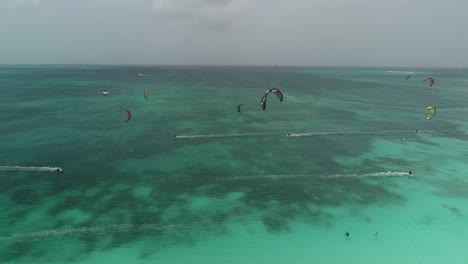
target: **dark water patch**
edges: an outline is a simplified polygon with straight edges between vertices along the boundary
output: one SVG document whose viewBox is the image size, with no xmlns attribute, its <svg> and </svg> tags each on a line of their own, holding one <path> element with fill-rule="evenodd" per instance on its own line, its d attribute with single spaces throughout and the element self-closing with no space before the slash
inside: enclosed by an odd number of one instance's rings
<svg viewBox="0 0 468 264">
<path fill-rule="evenodd" d="M 438 189 L 438 190 L 434 192 L 434 194 L 444 196 L 460 198 L 468 199 L 468 182 L 460 177 L 449 177 L 451 178 L 435 179 L 431 181 L 431 182 L 434 187 Z"/>
<path fill-rule="evenodd" d="M 431 214 L 432 215 L 426 215 L 418 222 L 425 225 L 432 225 L 436 219 L 437 217 L 435 215 Z"/>
<path fill-rule="evenodd" d="M 42 201 L 42 196 L 32 189 L 20 189 L 15 191 L 14 191 L 12 195 L 10 197 L 12 201 L 20 205 L 36 205 L 41 203 Z"/>
<path fill-rule="evenodd" d="M 51 216 L 55 216 L 61 213 L 70 209 L 71 208 L 75 208 L 80 209 L 86 211 L 90 210 L 92 206 L 95 201 L 83 201 L 83 198 L 79 195 L 73 195 L 75 196 L 70 196 L 63 198 L 63 200 L 55 204 L 53 207 L 48 210 L 48 212 Z"/>
<path fill-rule="evenodd" d="M 462 216 L 461 210 L 459 208 L 450 206 L 446 204 L 441 204 L 441 207 L 446 208 L 450 212 L 456 216 Z"/>
<path fill-rule="evenodd" d="M 287 231 L 289 230 L 288 221 L 284 221 L 286 220 L 277 215 L 264 215 L 262 218 L 262 222 L 269 232 L 276 233 L 280 232 L 281 231 Z"/>
<path fill-rule="evenodd" d="M 33 254 L 34 250 L 34 245 L 31 243 L 25 243 L 17 242 L 5 247 L 2 248 L 0 245 L 0 262 L 18 261 L 23 259 L 27 259 L 33 257 L 34 253 Z"/>
</svg>

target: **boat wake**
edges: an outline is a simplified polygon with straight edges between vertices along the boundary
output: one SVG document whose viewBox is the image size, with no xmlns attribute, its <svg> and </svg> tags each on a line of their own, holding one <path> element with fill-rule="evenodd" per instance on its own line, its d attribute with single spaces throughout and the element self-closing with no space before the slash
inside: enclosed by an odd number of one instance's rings
<svg viewBox="0 0 468 264">
<path fill-rule="evenodd" d="M 326 176 L 324 177 L 328 178 L 352 178 L 371 177 L 412 177 L 413 175 L 412 173 L 408 172 L 388 171 L 384 171 L 386 172 L 379 172 L 363 174 L 338 174 Z"/>
<path fill-rule="evenodd" d="M 178 139 L 182 139 L 201 138 L 219 138 L 238 137 L 256 136 L 269 135 L 280 135 L 284 133 L 272 132 L 260 132 L 258 133 L 244 133 L 224 134 L 208 134 L 192 135 L 188 135 L 176 136 L 173 138 Z"/>
<path fill-rule="evenodd" d="M 377 172 L 361 174 L 338 174 L 317 176 L 310 174 L 288 174 L 264 175 L 244 176 L 240 176 L 222 178 L 225 180 L 232 181 L 245 181 L 267 179 L 273 180 L 277 179 L 296 178 L 324 179 L 345 178 L 354 178 L 377 177 L 411 177 L 414 175 L 410 172 L 392 171 L 383 171 L 381 172 Z"/>
<path fill-rule="evenodd" d="M 376 135 L 395 134 L 414 133 L 414 130 L 387 130 L 365 131 L 347 131 L 318 131 L 299 133 L 292 133 L 286 134 L 283 132 L 269 132 L 247 133 L 219 134 L 210 134 L 188 135 L 178 135 L 174 136 L 174 139 L 185 139 L 208 138 L 220 138 L 239 137 L 260 136 L 264 136 L 268 135 L 272 136 L 277 135 L 285 135 L 288 137 L 305 137 L 316 136 L 339 135 Z"/>
<path fill-rule="evenodd" d="M 313 132 L 297 133 L 293 133 L 286 135 L 289 137 L 305 137 L 315 136 L 336 135 L 376 135 L 391 134 L 410 133 L 414 133 L 414 130 L 381 130 L 379 131 L 319 131 Z"/>
<path fill-rule="evenodd" d="M 40 172 L 63 172 L 63 169 L 59 167 L 33 167 L 15 166 L 0 166 L 0 171 L 21 171 Z"/>
<path fill-rule="evenodd" d="M 19 242 L 32 241 L 70 237 L 81 235 L 92 234 L 107 234 L 119 232 L 142 232 L 161 231 L 174 229 L 178 228 L 178 225 L 170 225 L 162 226 L 148 223 L 148 224 L 135 225 L 131 224 L 112 224 L 104 226 L 93 226 L 85 227 L 87 226 L 80 227 L 61 230 L 52 229 L 33 232 L 21 234 L 15 234 L 8 236 L 0 236 L 0 243 L 5 242 Z"/>
</svg>

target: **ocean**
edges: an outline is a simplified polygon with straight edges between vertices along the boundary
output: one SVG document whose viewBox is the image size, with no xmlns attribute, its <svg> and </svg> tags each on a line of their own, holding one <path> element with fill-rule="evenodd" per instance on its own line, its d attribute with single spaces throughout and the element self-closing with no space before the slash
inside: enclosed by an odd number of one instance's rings
<svg viewBox="0 0 468 264">
<path fill-rule="evenodd" d="M 468 163 L 468 73 L 458 69 L 281 67 L 37 65 L 0 65 L 0 192 L 0 263 L 226 263 L 260 264 L 285 263 L 466 263 L 465 241 L 468 236 Z M 260 99 L 269 88 L 278 88 L 285 98 L 281 102 L 272 92 L 268 95 L 266 109 L 262 111 Z M 434 119 L 426 120 L 428 105 L 438 108 Z M 434 86 L 422 81 L 428 77 L 435 78 Z M 126 122 L 128 116 L 122 110 L 131 111 L 131 119 Z M 404 80 L 408 72 L 414 72 L 410 79 Z"/>
</svg>

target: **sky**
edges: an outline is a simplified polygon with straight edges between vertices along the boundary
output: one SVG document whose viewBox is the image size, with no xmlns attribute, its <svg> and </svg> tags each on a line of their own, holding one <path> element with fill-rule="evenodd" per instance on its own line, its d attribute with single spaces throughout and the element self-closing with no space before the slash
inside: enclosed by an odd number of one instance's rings
<svg viewBox="0 0 468 264">
<path fill-rule="evenodd" d="M 0 0 L 0 64 L 94 64 L 245 65 L 376 66 L 425 67 L 468 67 L 468 1 L 464 0 L 244 0 L 84 0 L 74 1 L 52 0 Z"/>
</svg>

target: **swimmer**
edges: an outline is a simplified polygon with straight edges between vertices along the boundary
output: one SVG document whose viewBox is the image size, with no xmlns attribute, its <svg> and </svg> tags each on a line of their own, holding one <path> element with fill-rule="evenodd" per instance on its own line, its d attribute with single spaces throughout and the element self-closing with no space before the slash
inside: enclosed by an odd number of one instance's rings
<svg viewBox="0 0 468 264">
<path fill-rule="evenodd" d="M 348 237 L 349 237 L 350 233 L 349 235 L 349 232 L 345 232 L 345 236 Z"/>
</svg>

